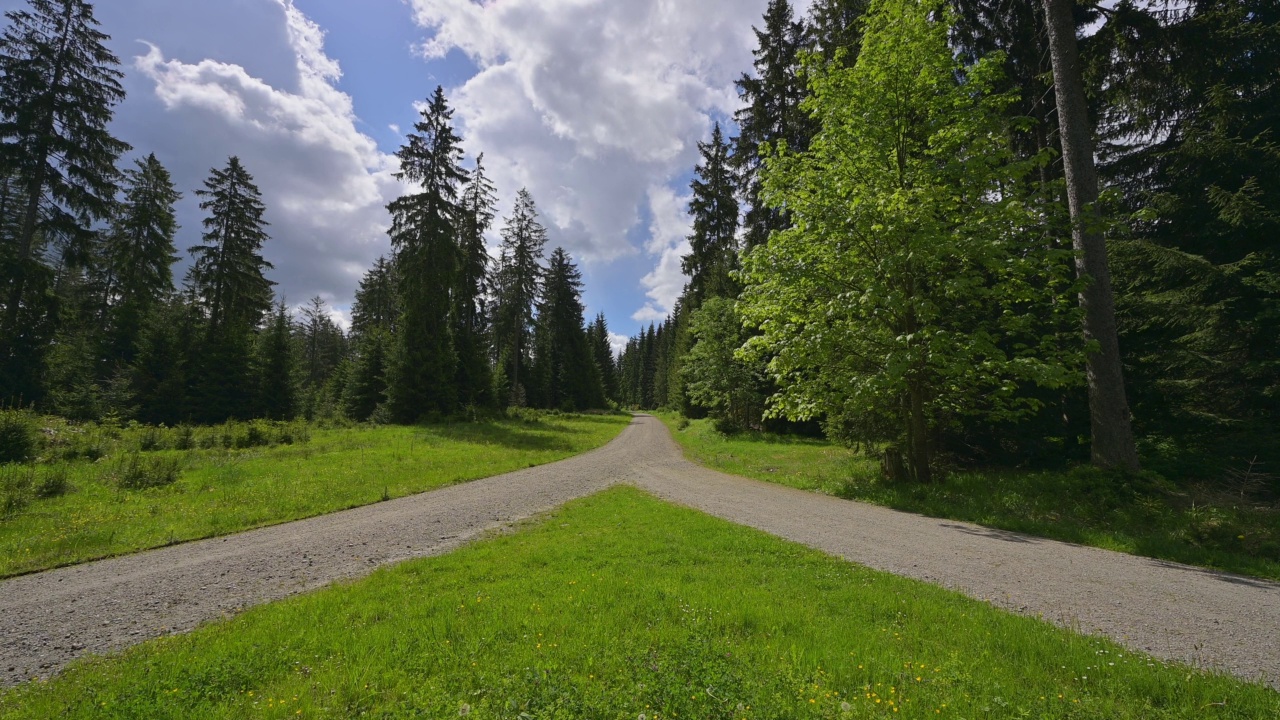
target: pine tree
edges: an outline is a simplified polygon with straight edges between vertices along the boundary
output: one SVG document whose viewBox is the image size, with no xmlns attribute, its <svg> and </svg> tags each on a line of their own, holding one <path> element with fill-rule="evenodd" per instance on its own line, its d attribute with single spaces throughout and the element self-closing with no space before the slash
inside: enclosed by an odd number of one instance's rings
<svg viewBox="0 0 1280 720">
<path fill-rule="evenodd" d="M 221 422 L 231 418 L 246 418 L 253 414 L 254 397 L 252 377 L 254 335 L 259 323 L 272 306 L 272 284 L 263 273 L 273 267 L 260 254 L 266 239 L 265 205 L 253 180 L 236 157 L 231 157 L 225 170 L 214 169 L 197 196 L 205 198 L 199 207 L 206 211 L 204 243 L 189 249 L 195 260 L 187 276 L 187 285 L 203 315 L 205 330 L 194 356 L 192 412 L 195 419 L 206 422 Z"/>
<path fill-rule="evenodd" d="M 397 295 L 394 265 L 384 257 L 380 257 L 362 279 L 356 292 L 352 313 L 352 335 L 360 337 L 374 330 L 395 331 L 400 313 Z"/>
<path fill-rule="evenodd" d="M 526 189 L 522 189 L 518 194 L 511 216 L 504 219 L 502 252 L 494 284 L 494 346 L 508 383 L 506 403 L 518 406 L 525 395 L 526 374 L 532 349 L 531 337 L 534 329 L 534 313 L 541 286 L 543 274 L 541 263 L 548 233 L 540 223 L 533 199 Z"/>
<path fill-rule="evenodd" d="M 42 393 L 39 378 L 42 359 L 52 335 L 56 306 L 49 294 L 53 274 L 44 262 L 48 243 L 59 242 L 65 254 L 82 257 L 93 237 L 89 223 L 108 217 L 117 184 L 116 159 L 129 148 L 108 131 L 115 107 L 124 97 L 118 60 L 105 46 L 108 36 L 99 31 L 92 6 L 83 0 L 29 0 L 27 9 L 6 12 L 9 24 L 0 40 L 0 234 L 0 295 L 5 305 L 0 320 L 0 397 L 33 401 Z"/>
<path fill-rule="evenodd" d="M 294 324 L 282 300 L 276 307 L 269 324 L 260 339 L 257 358 L 257 414 L 269 419 L 288 420 L 295 416 L 297 409 L 297 394 L 295 386 L 294 359 L 292 340 Z"/>
<path fill-rule="evenodd" d="M 232 156 L 224 169 L 213 169 L 202 190 L 197 190 L 195 194 L 203 199 L 199 207 L 205 211 L 203 244 L 189 248 L 194 261 L 186 279 L 204 310 L 211 334 L 220 332 L 245 333 L 256 327 L 271 306 L 273 283 L 266 278 L 264 272 L 274 267 L 262 257 L 262 248 L 267 239 L 265 213 L 260 191 L 237 157 Z"/>
<path fill-rule="evenodd" d="M 322 387 L 326 384 L 335 369 L 346 356 L 346 338 L 342 330 L 333 320 L 323 299 L 318 296 L 311 299 L 307 305 L 302 308 L 302 317 L 299 329 L 302 337 L 303 365 L 303 374 L 307 387 L 313 391 Z"/>
<path fill-rule="evenodd" d="M 386 375 L 392 342 L 386 330 L 375 327 L 364 334 L 359 343 L 357 356 L 349 378 L 344 397 L 346 412 L 352 419 L 363 422 L 369 420 L 386 400 Z"/>
<path fill-rule="evenodd" d="M 483 154 L 476 158 L 476 165 L 462 195 L 459 219 L 459 234 L 461 258 L 455 295 L 455 338 L 459 360 L 456 380 L 460 402 L 473 406 L 493 405 L 493 379 L 490 371 L 488 325 L 486 299 L 489 293 L 490 262 L 485 237 L 495 218 L 496 194 L 494 186 L 484 173 Z"/>
<path fill-rule="evenodd" d="M 564 249 L 557 247 L 549 258 L 538 316 L 536 365 L 537 389 L 531 388 L 530 397 L 537 398 L 538 403 L 550 409 L 579 410 L 604 407 L 604 393 L 598 368 L 587 343 L 581 298 L 582 281 L 581 274 Z"/>
<path fill-rule="evenodd" d="M 396 349 L 389 384 L 390 410 L 397 422 L 410 423 L 430 413 L 451 413 L 457 408 L 457 357 L 451 321 L 455 304 L 451 292 L 456 288 L 462 254 L 458 244 L 459 218 L 459 189 L 468 176 L 460 166 L 462 153 L 442 87 L 438 88 L 398 154 L 401 169 L 395 176 L 416 186 L 419 191 L 397 199 L 387 207 L 392 214 L 391 240 L 395 255 L 401 310 Z"/>
<path fill-rule="evenodd" d="M 691 253 L 683 258 L 682 270 L 690 279 L 685 291 L 686 304 L 693 310 L 710 297 L 736 297 L 740 288 L 731 274 L 739 268 L 737 236 L 739 207 L 730 166 L 729 147 L 723 136 L 720 125 L 716 122 L 710 143 L 698 143 L 702 159 L 695 171 L 695 178 L 691 183 L 692 195 L 689 210 L 692 216 L 693 231 L 689 238 Z"/>
<path fill-rule="evenodd" d="M 588 329 L 588 342 L 600 373 L 603 389 L 607 400 L 617 401 L 621 400 L 617 364 L 615 360 L 606 319 L 604 313 L 599 313 Z"/>
<path fill-rule="evenodd" d="M 153 307 L 144 321 L 139 335 L 137 356 L 130 369 L 133 402 L 137 407 L 137 419 L 145 423 L 174 425 L 190 419 L 189 393 L 191 357 L 190 352 L 196 345 L 196 310 L 178 297 Z"/>
<path fill-rule="evenodd" d="M 755 29 L 759 47 L 754 51 L 756 76 L 743 75 L 736 83 L 741 100 L 746 106 L 735 115 L 740 133 L 735 140 L 733 156 L 746 206 L 744 246 L 750 249 L 766 242 L 772 232 L 786 228 L 789 224 L 783 211 L 768 206 L 760 200 L 760 174 L 762 150 L 783 142 L 791 152 L 801 152 L 807 148 L 816 127 L 800 106 L 808 91 L 801 73 L 800 56 L 810 42 L 804 23 L 795 21 L 793 10 L 788 0 L 770 0 L 764 17 L 765 29 Z"/>
<path fill-rule="evenodd" d="M 862 33 L 861 22 L 869 7 L 869 0 L 815 0 L 810 11 L 811 42 L 814 50 L 820 54 L 825 62 L 832 64 L 843 51 L 843 67 L 850 67 L 855 63 L 860 50 Z"/>
<path fill-rule="evenodd" d="M 156 305 L 174 290 L 172 266 L 178 259 L 173 242 L 178 228 L 174 205 L 183 197 L 175 188 L 167 170 L 153 154 L 136 162 L 134 168 L 125 171 L 124 196 L 114 216 L 111 229 L 105 236 L 103 290 L 109 317 L 109 340 L 108 357 L 117 362 L 130 363 L 134 357 L 142 322 Z"/>
</svg>

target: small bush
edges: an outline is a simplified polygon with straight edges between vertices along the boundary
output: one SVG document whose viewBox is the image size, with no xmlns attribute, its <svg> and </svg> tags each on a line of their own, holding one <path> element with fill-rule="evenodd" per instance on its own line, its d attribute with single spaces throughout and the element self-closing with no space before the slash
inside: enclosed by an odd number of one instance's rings
<svg viewBox="0 0 1280 720">
<path fill-rule="evenodd" d="M 188 425 L 180 425 L 173 430 L 175 449 L 184 451 L 193 449 L 196 445 L 195 434 L 194 428 Z"/>
<path fill-rule="evenodd" d="M 35 475 L 35 468 L 28 466 L 9 465 L 0 467 L 0 518 L 9 518 L 21 511 L 31 502 Z"/>
<path fill-rule="evenodd" d="M 726 416 L 717 418 L 713 421 L 713 426 L 716 431 L 723 435 L 735 435 L 741 433 L 744 429 L 741 423 L 735 418 Z"/>
<path fill-rule="evenodd" d="M 131 453 L 121 458 L 116 473 L 116 482 L 121 489 L 139 490 L 163 487 L 171 485 L 177 481 L 180 475 L 180 463 L 177 457 L 145 457 L 137 453 Z"/>
<path fill-rule="evenodd" d="M 0 410 L 0 464 L 11 463 L 20 463 L 34 458 L 37 452 L 39 438 L 36 420 L 32 412 L 24 410 Z"/>
<path fill-rule="evenodd" d="M 241 431 L 236 433 L 234 448 L 243 449 L 266 446 L 270 445 L 272 441 L 270 427 L 266 422 L 256 421 L 243 426 Z"/>
<path fill-rule="evenodd" d="M 35 487 L 35 495 L 41 499 L 48 499 L 62 496 L 70 492 L 69 471 L 66 465 L 56 465 L 46 469 Z"/>
<path fill-rule="evenodd" d="M 143 452 L 151 452 L 164 449 L 165 441 L 165 433 L 163 428 L 153 427 L 146 427 L 141 432 L 139 439 L 139 449 Z"/>
</svg>

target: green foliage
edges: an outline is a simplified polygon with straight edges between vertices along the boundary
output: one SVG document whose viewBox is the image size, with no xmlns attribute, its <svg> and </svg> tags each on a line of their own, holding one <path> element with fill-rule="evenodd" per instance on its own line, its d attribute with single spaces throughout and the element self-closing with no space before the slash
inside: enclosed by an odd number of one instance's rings
<svg viewBox="0 0 1280 720">
<path fill-rule="evenodd" d="M 712 297 L 690 316 L 690 332 L 695 341 L 692 349 L 685 358 L 682 370 L 686 393 L 691 401 L 708 409 L 719 422 L 722 432 L 759 427 L 764 409 L 764 378 L 759 376 L 757 368 L 737 356 L 737 352 L 748 337 L 735 308 L 735 301 L 719 297 Z"/>
<path fill-rule="evenodd" d="M 748 285 L 738 310 L 762 334 L 748 343 L 748 356 L 766 360 L 779 389 L 771 412 L 797 420 L 823 417 L 850 440 L 894 442 L 904 451 L 911 478 L 927 481 L 939 432 L 969 417 L 1014 420 L 1035 414 L 1042 404 L 1023 387 L 1059 388 L 1080 383 L 1081 350 L 1057 333 L 1058 320 L 1072 314 L 1069 255 L 1045 247 L 1036 200 L 1010 191 L 1036 164 L 1011 158 L 1002 111 L 1010 98 L 989 93 L 999 62 L 961 68 L 947 46 L 948 22 L 931 19 L 930 9 L 910 0 L 875 2 L 855 67 L 813 67 L 809 109 L 822 128 L 807 153 L 793 154 L 784 146 L 768 162 L 764 178 L 767 201 L 790 212 L 796 227 L 775 234 L 768 245 L 748 254 L 744 272 Z"/>
<path fill-rule="evenodd" d="M 401 314 L 388 381 L 389 409 L 398 422 L 410 423 L 432 413 L 449 414 L 457 408 L 458 397 L 455 383 L 458 359 L 452 326 L 453 308 L 449 290 L 456 286 L 461 256 L 457 241 L 459 215 L 458 192 L 467 175 L 459 165 L 462 153 L 451 123 L 452 111 L 449 107 L 439 86 L 397 156 L 402 167 L 395 177 L 421 187 L 419 192 L 405 195 L 387 206 L 392 215 L 390 234 L 398 274 Z"/>
<path fill-rule="evenodd" d="M 20 409 L 0 409 L 0 465 L 11 463 L 22 463 L 34 458 L 37 452 L 38 432 L 36 419 L 32 411 Z"/>
<path fill-rule="evenodd" d="M 297 389 L 295 383 L 295 364 L 292 342 L 294 325 L 282 301 L 277 307 L 268 326 L 259 338 L 256 361 L 257 369 L 257 413 L 266 419 L 283 420 L 293 419 L 297 411 Z M 307 345 L 312 348 L 318 345 L 318 341 Z"/>
<path fill-rule="evenodd" d="M 695 178 L 691 184 L 692 197 L 689 208 L 692 219 L 692 233 L 689 237 L 691 252 L 682 259 L 682 271 L 690 278 L 684 295 L 686 305 L 693 310 L 709 297 L 737 297 L 740 287 L 733 277 L 739 266 L 737 233 L 739 218 L 739 206 L 735 196 L 736 185 L 731 166 L 729 146 L 723 136 L 720 125 L 715 123 L 710 143 L 698 143 L 702 160 L 695 170 Z"/>
<path fill-rule="evenodd" d="M 504 221 L 502 250 L 493 284 L 494 301 L 493 314 L 494 346 L 505 381 L 500 404 L 519 406 L 526 403 L 529 368 L 532 358 L 535 311 L 542 284 L 543 271 L 541 265 L 548 233 L 539 220 L 536 205 L 527 189 L 520 189 L 511 214 Z"/>
<path fill-rule="evenodd" d="M 118 487 L 129 490 L 143 490 L 166 487 L 178 481 L 181 471 L 181 460 L 175 457 L 165 456 L 146 456 L 139 453 L 129 453 L 118 459 L 115 471 L 115 480 Z"/>
<path fill-rule="evenodd" d="M 19 720 L 28 718 L 249 717 L 605 718 L 795 720 L 913 717 L 1169 720 L 1213 715 L 1234 720 L 1275 717 L 1280 705 L 1273 689 L 1170 663 L 1009 612 L 941 588 L 877 572 L 622 488 L 580 500 L 515 534 L 496 537 L 445 555 L 403 563 L 367 578 L 247 611 L 234 619 L 140 646 L 124 654 L 75 666 L 47 683 L 29 683 L 0 695 L 0 714 Z"/>
<path fill-rule="evenodd" d="M 35 481 L 36 472 L 33 467 L 24 465 L 7 464 L 0 466 L 0 519 L 9 519 L 25 509 L 32 502 L 32 492 Z"/>
<path fill-rule="evenodd" d="M 996 469 L 954 471 L 943 484 L 923 485 L 887 482 L 880 476 L 878 460 L 825 441 L 757 433 L 724 437 L 706 421 L 694 421 L 683 429 L 675 417 L 663 416 L 688 458 L 715 469 L 760 480 L 931 516 L 973 522 L 990 527 L 1276 580 L 1280 578 L 1280 483 L 1260 467 L 1243 464 L 1226 473 L 1214 466 L 1212 475 L 1197 475 L 1175 446 L 1143 446 L 1143 466 L 1168 468 L 1176 482 L 1150 472 L 1131 477 L 1086 467 L 1044 471 Z"/>
<path fill-rule="evenodd" d="M 584 326 L 584 308 L 581 301 L 582 275 L 563 248 L 556 248 L 550 258 L 543 285 L 536 332 L 535 362 L 529 387 L 531 403 L 541 407 L 569 411 L 604 408 L 605 404 L 604 390 L 599 369 L 589 347 Z"/>
</svg>

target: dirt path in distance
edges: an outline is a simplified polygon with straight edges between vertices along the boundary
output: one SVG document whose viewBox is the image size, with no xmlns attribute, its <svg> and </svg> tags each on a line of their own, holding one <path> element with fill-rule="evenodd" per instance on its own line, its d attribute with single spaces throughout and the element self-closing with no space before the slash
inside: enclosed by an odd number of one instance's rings
<svg viewBox="0 0 1280 720">
<path fill-rule="evenodd" d="M 1154 656 L 1220 670 L 1280 688 L 1280 584 L 910 514 L 722 474 L 686 461 L 664 425 L 653 417 L 640 416 L 610 445 L 561 462 L 308 520 L 0 581 L 0 686 L 51 675 L 80 655 L 116 651 L 153 637 L 186 630 L 248 607 L 365 574 L 382 564 L 447 552 L 483 533 L 623 482 L 670 501 L 758 529 L 871 567 L 949 587 L 994 605 L 1114 640 Z"/>
</svg>

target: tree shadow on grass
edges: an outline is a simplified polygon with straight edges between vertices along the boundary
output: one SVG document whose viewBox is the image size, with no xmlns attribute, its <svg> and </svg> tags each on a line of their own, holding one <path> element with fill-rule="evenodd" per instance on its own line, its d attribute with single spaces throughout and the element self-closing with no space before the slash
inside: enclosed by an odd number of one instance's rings
<svg viewBox="0 0 1280 720">
<path fill-rule="evenodd" d="M 565 435 L 584 434 L 586 430 L 575 428 L 557 428 L 541 421 L 536 422 L 464 424 L 431 427 L 433 434 L 450 441 L 478 445 L 496 445 L 508 449 L 524 451 L 571 452 L 575 449 L 574 443 Z"/>
</svg>

